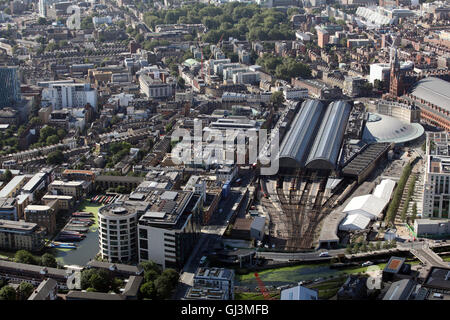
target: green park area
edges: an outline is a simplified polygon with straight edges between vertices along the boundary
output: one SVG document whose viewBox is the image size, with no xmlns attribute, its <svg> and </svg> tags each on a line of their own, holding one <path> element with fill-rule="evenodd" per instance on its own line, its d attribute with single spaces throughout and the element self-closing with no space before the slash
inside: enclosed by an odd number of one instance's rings
<svg viewBox="0 0 450 320">
<path fill-rule="evenodd" d="M 323 263 L 319 264 L 308 264 L 285 267 L 265 270 L 257 273 L 261 280 L 268 285 L 271 283 L 276 283 L 280 285 L 283 283 L 288 284 L 308 280 L 313 280 L 317 278 L 326 278 L 335 277 L 340 275 L 365 273 L 368 267 L 351 267 L 343 269 L 331 269 L 329 263 Z M 257 282 L 253 272 L 242 275 L 236 275 L 236 282 L 238 286 L 257 285 Z M 383 270 L 385 263 L 376 265 Z"/>
</svg>

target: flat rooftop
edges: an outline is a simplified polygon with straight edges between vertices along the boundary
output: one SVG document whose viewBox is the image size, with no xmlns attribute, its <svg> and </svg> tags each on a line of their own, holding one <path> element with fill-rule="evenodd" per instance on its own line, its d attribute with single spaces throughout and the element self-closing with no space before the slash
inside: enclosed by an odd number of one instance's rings
<svg viewBox="0 0 450 320">
<path fill-rule="evenodd" d="M 163 189 L 155 189 L 150 191 L 145 201 L 150 204 L 146 212 L 143 214 L 139 220 L 139 224 L 176 224 L 179 218 L 187 207 L 193 195 L 193 193 L 189 191 L 170 191 Z"/>
<path fill-rule="evenodd" d="M 0 220 L 0 230 L 14 231 L 27 232 L 33 231 L 37 226 L 37 224 L 36 223 L 26 222 L 22 220 L 16 221 L 4 220 Z"/>
<path fill-rule="evenodd" d="M 370 145 L 367 147 L 347 164 L 342 170 L 343 174 L 359 175 L 373 162 L 379 158 L 383 153 L 387 152 L 390 148 L 391 143 L 376 143 Z"/>
<path fill-rule="evenodd" d="M 450 268 L 432 267 L 427 275 L 423 284 L 424 286 L 443 290 L 448 291 L 450 291 Z"/>
<path fill-rule="evenodd" d="M 394 273 L 398 273 L 400 270 L 405 261 L 405 258 L 395 257 L 391 257 L 387 264 L 386 265 L 383 271 L 385 272 Z"/>
</svg>

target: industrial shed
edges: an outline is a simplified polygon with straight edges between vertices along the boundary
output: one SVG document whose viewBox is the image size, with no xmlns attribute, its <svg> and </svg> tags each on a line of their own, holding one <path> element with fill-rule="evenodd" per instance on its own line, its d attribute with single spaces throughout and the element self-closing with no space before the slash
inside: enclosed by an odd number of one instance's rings
<svg viewBox="0 0 450 320">
<path fill-rule="evenodd" d="M 334 170 L 340 151 L 347 123 L 351 110 L 351 106 L 347 103 L 343 101 L 335 101 L 330 104 L 324 115 L 322 123 L 310 152 L 305 166 L 309 169 L 321 169 Z"/>
<path fill-rule="evenodd" d="M 354 231 L 366 229 L 366 228 L 369 224 L 371 220 L 371 219 L 365 216 L 366 215 L 356 214 L 352 214 L 346 217 L 346 218 L 339 227 L 340 232 L 341 231 Z"/>
<path fill-rule="evenodd" d="M 280 148 L 279 159 L 281 167 L 296 168 L 303 167 L 307 158 L 315 136 L 320 124 L 321 119 L 325 109 L 325 106 L 319 100 L 306 100 L 303 103 L 299 113 L 295 117 L 291 125 L 291 128 L 286 135 Z"/>
<path fill-rule="evenodd" d="M 380 218 L 386 205 L 388 204 L 389 200 L 382 199 L 371 195 L 365 195 L 363 196 L 355 197 L 350 201 L 344 209 L 343 212 L 352 215 L 354 214 L 363 215 L 373 220 Z"/>
<path fill-rule="evenodd" d="M 396 182 L 390 179 L 383 179 L 379 185 L 377 185 L 373 193 L 374 196 L 388 201 L 391 199 L 391 196 L 395 187 L 396 183 Z"/>
</svg>

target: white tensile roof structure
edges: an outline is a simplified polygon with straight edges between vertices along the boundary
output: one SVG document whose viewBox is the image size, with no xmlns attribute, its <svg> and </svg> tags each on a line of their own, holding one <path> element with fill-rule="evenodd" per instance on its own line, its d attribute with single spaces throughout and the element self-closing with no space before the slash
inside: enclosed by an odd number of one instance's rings
<svg viewBox="0 0 450 320">
<path fill-rule="evenodd" d="M 365 195 L 356 197 L 351 200 L 344 209 L 343 212 L 350 215 L 355 214 L 360 214 L 365 216 L 373 220 L 374 220 L 380 217 L 389 200 L 382 199 L 374 196 L 375 195 Z"/>
<path fill-rule="evenodd" d="M 339 230 L 344 231 L 351 231 L 362 230 L 366 228 L 369 224 L 371 219 L 361 214 L 351 214 L 353 215 L 348 215 L 339 227 Z"/>
<path fill-rule="evenodd" d="M 384 199 L 389 201 L 396 184 L 396 182 L 390 179 L 383 179 L 379 185 L 377 185 L 373 193 L 374 196 L 379 198 Z"/>
</svg>

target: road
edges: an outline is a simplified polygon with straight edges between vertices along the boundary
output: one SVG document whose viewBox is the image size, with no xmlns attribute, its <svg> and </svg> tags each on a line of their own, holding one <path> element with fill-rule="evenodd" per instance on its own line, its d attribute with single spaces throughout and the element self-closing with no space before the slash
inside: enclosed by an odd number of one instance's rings
<svg viewBox="0 0 450 320">
<path fill-rule="evenodd" d="M 222 213 L 216 212 L 211 218 L 209 224 L 201 228 L 200 238 L 192 252 L 182 271 L 178 287 L 172 299 L 179 300 L 184 297 L 187 292 L 192 285 L 195 272 L 199 266 L 201 257 L 213 251 L 214 251 L 214 245 L 220 242 L 221 237 L 226 229 L 229 221 L 233 213 L 231 209 L 240 196 L 239 188 L 232 188 L 228 198 L 221 200 L 218 207 L 222 209 Z"/>
</svg>

